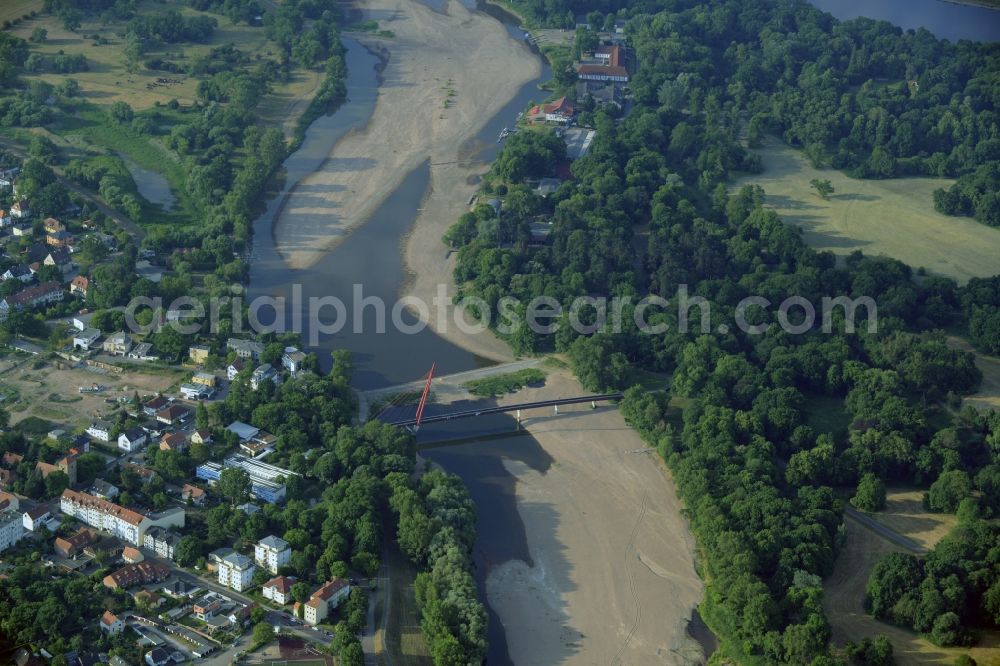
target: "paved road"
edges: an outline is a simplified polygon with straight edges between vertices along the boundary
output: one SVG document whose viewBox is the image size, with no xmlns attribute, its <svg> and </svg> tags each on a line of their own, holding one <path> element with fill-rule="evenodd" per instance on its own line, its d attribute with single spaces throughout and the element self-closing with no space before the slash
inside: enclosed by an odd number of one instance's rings
<svg viewBox="0 0 1000 666">
<path fill-rule="evenodd" d="M 911 539 L 899 533 L 862 512 L 859 511 L 849 505 L 845 505 L 845 516 L 852 519 L 875 532 L 884 538 L 908 550 L 917 555 L 922 555 L 926 553 L 926 549 Z"/>
<path fill-rule="evenodd" d="M 139 245 L 145 236 L 145 231 L 130 219 L 118 211 L 111 208 L 94 192 L 65 177 L 60 169 L 53 167 L 59 181 L 69 189 L 90 202 L 108 218 L 113 220 L 134 239 L 135 243 Z M 9 152 L 23 159 L 27 160 L 28 156 L 23 147 L 7 138 L 0 137 L 0 146 Z"/>
<path fill-rule="evenodd" d="M 256 604 L 269 611 L 268 618 L 269 624 L 282 626 L 284 630 L 305 640 L 327 646 L 332 642 L 332 637 L 321 631 L 315 631 L 304 625 L 293 625 L 288 616 L 290 612 L 283 609 L 262 604 L 256 600 L 219 584 L 215 581 L 199 576 L 180 568 L 172 561 L 148 555 L 146 559 L 160 562 L 171 568 L 174 575 L 184 581 L 200 587 L 214 591 L 246 604 Z"/>
<path fill-rule="evenodd" d="M 361 635 L 361 640 L 365 656 L 365 666 L 393 666 L 390 655 L 385 648 L 385 640 L 388 614 L 391 595 L 391 578 L 389 571 L 386 549 L 384 545 L 381 557 L 381 566 L 377 576 L 374 580 L 376 584 L 376 589 L 369 592 L 369 599 L 366 624 Z M 379 618 L 376 623 L 376 611 L 380 611 Z M 381 629 L 381 640 L 376 639 Z"/>
</svg>

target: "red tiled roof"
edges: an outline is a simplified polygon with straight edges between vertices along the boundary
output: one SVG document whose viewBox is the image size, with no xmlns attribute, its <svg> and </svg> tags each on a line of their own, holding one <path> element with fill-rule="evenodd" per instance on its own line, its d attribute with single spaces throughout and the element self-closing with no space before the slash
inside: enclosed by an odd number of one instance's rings
<svg viewBox="0 0 1000 666">
<path fill-rule="evenodd" d="M 613 45 L 609 46 L 601 46 L 596 49 L 595 53 L 601 54 L 609 56 L 609 65 L 613 67 L 624 67 L 624 54 L 622 48 L 617 45 Z"/>
<path fill-rule="evenodd" d="M 81 506 L 93 508 L 103 513 L 112 514 L 133 525 L 139 525 L 145 517 L 139 513 L 95 496 L 80 492 L 67 489 L 63 491 L 61 497 Z"/>
<path fill-rule="evenodd" d="M 166 565 L 155 562 L 145 561 L 126 565 L 103 579 L 104 586 L 111 588 L 127 588 L 139 584 L 145 584 L 166 579 L 170 576 L 170 570 Z"/>
<path fill-rule="evenodd" d="M 36 299 L 43 297 L 55 292 L 61 291 L 61 286 L 55 282 L 47 282 L 35 286 L 29 287 L 11 296 L 7 299 L 11 305 L 22 306 L 32 302 Z"/>
<path fill-rule="evenodd" d="M 290 592 L 292 585 L 296 580 L 293 578 L 282 576 L 278 576 L 266 582 L 263 586 L 265 588 L 274 588 L 283 594 L 287 594 Z"/>
<path fill-rule="evenodd" d="M 335 578 L 332 580 L 327 582 L 311 594 L 311 600 L 328 600 L 343 588 L 348 586 L 348 581 L 342 578 Z"/>
<path fill-rule="evenodd" d="M 109 610 L 106 610 L 102 616 L 101 619 L 102 624 L 108 626 L 112 625 L 120 619 L 117 616 Z"/>
</svg>

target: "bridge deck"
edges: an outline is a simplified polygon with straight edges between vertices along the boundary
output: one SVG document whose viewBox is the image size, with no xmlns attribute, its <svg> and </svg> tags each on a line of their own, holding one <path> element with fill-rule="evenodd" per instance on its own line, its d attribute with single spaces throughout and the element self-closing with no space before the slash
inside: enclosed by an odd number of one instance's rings
<svg viewBox="0 0 1000 666">
<path fill-rule="evenodd" d="M 421 424 L 469 418 L 492 414 L 507 413 L 527 409 L 586 403 L 606 402 L 622 399 L 623 393 L 615 393 L 554 399 L 492 407 L 486 407 L 434 415 L 426 415 L 420 420 Z M 417 425 L 417 418 L 409 418 L 400 420 L 386 421 L 392 425 L 403 426 L 412 426 Z"/>
</svg>

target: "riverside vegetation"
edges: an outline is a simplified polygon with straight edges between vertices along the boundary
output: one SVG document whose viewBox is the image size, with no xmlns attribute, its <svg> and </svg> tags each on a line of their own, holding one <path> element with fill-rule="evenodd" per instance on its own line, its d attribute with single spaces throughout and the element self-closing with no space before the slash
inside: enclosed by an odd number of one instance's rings
<svg viewBox="0 0 1000 666">
<path fill-rule="evenodd" d="M 852 253 L 840 267 L 831 253 L 813 251 L 763 203 L 763 190 L 750 185 L 729 196 L 725 182 L 735 173 L 760 168 L 742 138 L 752 146 L 767 132 L 778 134 L 813 160 L 867 179 L 915 175 L 959 176 L 959 192 L 936 197 L 962 200 L 952 212 L 974 212 L 982 222 L 993 224 L 998 198 L 984 187 L 1000 154 L 995 47 L 967 42 L 952 44 L 865 18 L 841 23 L 803 2 L 696 2 L 685 0 L 574 2 L 519 0 L 512 5 L 535 23 L 560 26 L 584 10 L 591 25 L 605 28 L 622 19 L 640 65 L 630 85 L 636 106 L 618 123 L 610 110 L 584 108 L 579 121 L 598 130 L 590 154 L 572 164 L 573 180 L 543 200 L 523 180 L 550 175 L 561 155 L 551 141 L 528 133 L 509 140 L 483 185 L 486 193 L 503 198 L 503 223 L 485 206 L 462 217 L 445 239 L 458 249 L 455 277 L 464 293 L 482 298 L 494 312 L 500 297 L 512 296 L 524 303 L 541 294 L 569 304 L 575 297 L 659 295 L 672 301 L 648 322 L 669 324 L 667 334 L 641 335 L 625 312 L 626 330 L 581 336 L 564 320 L 556 333 L 542 336 L 523 325 L 504 337 L 517 354 L 564 353 L 586 389 L 626 389 L 636 367 L 672 374 L 671 389 L 654 394 L 631 388 L 621 406 L 628 421 L 662 453 L 674 475 L 695 531 L 707 590 L 701 613 L 720 638 L 723 656 L 744 663 L 888 663 L 892 647 L 884 637 L 842 649 L 833 647 L 822 605 L 822 578 L 830 574 L 842 540 L 844 502 L 852 496 L 866 508 L 876 508 L 882 483 L 925 487 L 931 511 L 959 511 L 959 524 L 927 557 L 891 556 L 877 564 L 868 583 L 865 605 L 876 616 L 923 633 L 939 645 L 968 645 L 980 632 L 1000 627 L 1000 570 L 995 557 L 1000 509 L 1000 415 L 960 408 L 961 396 L 975 391 L 981 379 L 971 354 L 950 349 L 940 329 L 962 328 L 983 351 L 998 351 L 1000 278 L 971 280 L 964 288 L 947 278 L 920 275 L 898 260 Z M 682 283 L 711 304 L 711 331 L 747 295 L 763 296 L 775 304 L 794 294 L 818 303 L 824 295 L 872 296 L 878 304 L 878 332 L 846 333 L 837 315 L 833 333 L 787 334 L 777 326 L 774 311 L 751 310 L 750 324 L 772 324 L 761 336 L 734 331 L 701 336 L 678 333 L 676 292 Z M 816 404 L 840 413 L 847 428 L 826 428 L 810 416 Z M 552 223 L 548 244 L 531 245 L 529 224 L 542 218 Z"/>
</svg>

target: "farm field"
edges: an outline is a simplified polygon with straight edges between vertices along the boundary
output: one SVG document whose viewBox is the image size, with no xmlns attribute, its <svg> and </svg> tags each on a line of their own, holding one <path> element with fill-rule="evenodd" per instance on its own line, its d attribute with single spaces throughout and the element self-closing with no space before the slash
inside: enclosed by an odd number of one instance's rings
<svg viewBox="0 0 1000 666">
<path fill-rule="evenodd" d="M 869 255 L 886 255 L 903 261 L 914 268 L 924 267 L 931 273 L 952 277 L 962 284 L 972 277 L 990 277 L 1000 271 L 1000 230 L 981 224 L 970 218 L 945 216 L 934 211 L 932 202 L 933 190 L 953 184 L 953 180 L 929 178 L 903 178 L 887 180 L 859 180 L 850 178 L 837 170 L 813 168 L 803 153 L 770 136 L 759 152 L 765 172 L 740 178 L 733 187 L 756 183 L 765 189 L 767 205 L 775 209 L 786 223 L 802 227 L 804 241 L 818 250 L 829 250 L 842 257 L 858 249 Z M 835 190 L 828 200 L 821 199 L 809 184 L 815 178 L 830 180 Z"/>
</svg>

